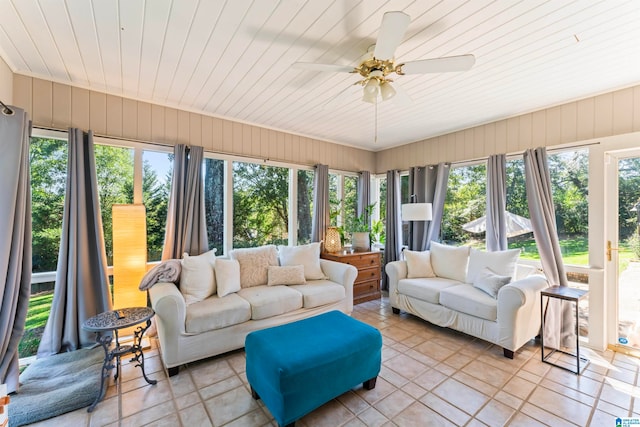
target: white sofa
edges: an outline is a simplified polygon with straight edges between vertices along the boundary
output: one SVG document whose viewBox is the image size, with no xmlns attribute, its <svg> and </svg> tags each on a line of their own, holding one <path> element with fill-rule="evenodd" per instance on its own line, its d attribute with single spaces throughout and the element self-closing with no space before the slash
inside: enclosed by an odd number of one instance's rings
<svg viewBox="0 0 640 427">
<path fill-rule="evenodd" d="M 171 375 L 177 374 L 180 365 L 244 347 L 245 337 L 249 332 L 310 317 L 333 310 L 339 310 L 349 315 L 353 308 L 353 284 L 357 274 L 356 268 L 349 265 L 321 259 L 319 243 L 295 247 L 280 247 L 279 251 L 272 245 L 256 248 L 235 250 L 230 253 L 231 260 L 216 259 L 214 251 L 197 257 L 187 257 L 182 260 L 182 271 L 179 284 L 163 282 L 154 284 L 149 290 L 151 304 L 156 313 L 155 318 L 163 363 Z M 209 270 L 213 273 L 214 289 L 212 294 L 205 296 L 212 291 Z M 202 289 L 201 282 L 206 282 L 205 291 L 197 295 Z M 299 278 L 301 265 L 306 277 Z M 201 288 L 194 291 L 192 284 Z"/>
<path fill-rule="evenodd" d="M 486 252 L 467 247 L 452 247 L 432 242 L 431 252 L 419 252 L 405 251 L 405 260 L 388 263 L 386 269 L 389 279 L 389 299 L 393 312 L 397 314 L 402 310 L 417 316 L 438 326 L 451 328 L 501 346 L 505 357 L 513 358 L 514 352 L 540 333 L 540 291 L 549 286 L 546 277 L 537 274 L 531 275 L 534 268 L 517 264 L 519 251 Z"/>
</svg>

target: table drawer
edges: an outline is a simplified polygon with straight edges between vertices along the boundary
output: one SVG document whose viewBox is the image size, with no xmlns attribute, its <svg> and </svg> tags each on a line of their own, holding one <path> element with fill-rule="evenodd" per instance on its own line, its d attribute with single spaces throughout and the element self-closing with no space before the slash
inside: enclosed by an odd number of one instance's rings
<svg viewBox="0 0 640 427">
<path fill-rule="evenodd" d="M 354 283 L 356 284 L 367 281 L 372 280 L 380 280 L 380 270 L 377 266 L 372 268 L 360 269 Z"/>
<path fill-rule="evenodd" d="M 361 295 L 368 294 L 378 293 L 380 284 L 378 279 L 369 281 L 357 284 L 354 285 L 354 298 L 355 298 Z"/>
<path fill-rule="evenodd" d="M 345 262 L 359 269 L 370 267 L 380 267 L 380 258 L 378 254 L 369 254 L 365 255 L 357 256 L 352 256 L 348 258 Z"/>
</svg>

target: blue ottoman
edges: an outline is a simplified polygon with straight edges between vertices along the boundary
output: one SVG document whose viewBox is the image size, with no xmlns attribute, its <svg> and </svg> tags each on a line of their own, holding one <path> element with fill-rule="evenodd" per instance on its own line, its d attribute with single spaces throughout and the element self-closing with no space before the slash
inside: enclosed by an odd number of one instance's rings
<svg viewBox="0 0 640 427">
<path fill-rule="evenodd" d="M 378 330 L 338 311 L 334 311 L 288 324 L 249 333 L 245 340 L 246 362 L 246 373 L 255 400 L 261 398 L 280 426 L 293 426 L 296 420 L 334 398 L 346 392 L 362 382 L 365 389 L 373 389 L 381 364 L 382 338 Z"/>
</svg>

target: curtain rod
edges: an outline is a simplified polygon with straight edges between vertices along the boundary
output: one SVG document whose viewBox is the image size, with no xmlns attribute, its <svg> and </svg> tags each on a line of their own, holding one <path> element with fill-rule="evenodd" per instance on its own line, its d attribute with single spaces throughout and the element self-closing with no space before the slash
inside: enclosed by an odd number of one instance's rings
<svg viewBox="0 0 640 427">
<path fill-rule="evenodd" d="M 2 101 L 0 99 L 0 105 L 3 107 L 2 112 L 4 114 L 10 116 L 14 114 L 14 111 L 9 107 Z"/>
</svg>

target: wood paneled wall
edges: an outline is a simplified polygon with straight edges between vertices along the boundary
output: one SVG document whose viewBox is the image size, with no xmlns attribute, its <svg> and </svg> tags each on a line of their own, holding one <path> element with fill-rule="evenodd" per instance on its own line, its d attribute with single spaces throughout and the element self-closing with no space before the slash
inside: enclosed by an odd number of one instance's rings
<svg viewBox="0 0 640 427">
<path fill-rule="evenodd" d="M 10 68 L 2 58 L 0 58 L 0 100 L 6 104 L 13 104 L 13 74 Z"/>
<path fill-rule="evenodd" d="M 303 165 L 326 164 L 333 169 L 355 172 L 365 170 L 373 171 L 375 164 L 375 152 L 368 151 L 250 125 L 88 90 L 54 82 L 15 74 L 13 78 L 14 103 L 29 112 L 35 126 L 57 129 L 72 127 L 93 130 L 96 135 L 162 143 L 170 145 L 181 143 L 204 147 L 205 151 L 280 161 Z"/>
<path fill-rule="evenodd" d="M 394 148 L 378 152 L 376 159 L 376 172 L 380 173 L 393 169 L 405 170 L 410 167 L 449 161 L 454 162 L 486 157 L 493 154 L 514 153 L 541 146 L 551 146 L 594 139 L 640 131 L 640 85 L 617 91 L 498 121 Z"/>
</svg>

